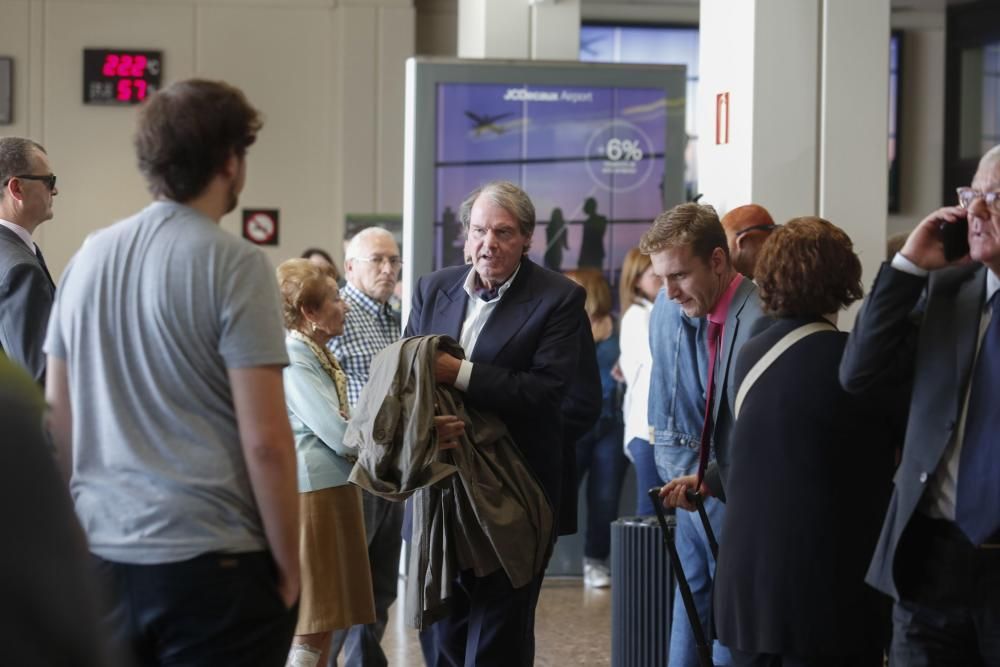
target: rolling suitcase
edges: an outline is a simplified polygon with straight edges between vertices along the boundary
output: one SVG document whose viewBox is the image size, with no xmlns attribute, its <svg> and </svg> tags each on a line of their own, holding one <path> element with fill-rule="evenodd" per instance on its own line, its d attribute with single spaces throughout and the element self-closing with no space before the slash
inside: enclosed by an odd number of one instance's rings
<svg viewBox="0 0 1000 667">
<path fill-rule="evenodd" d="M 674 588 L 670 565 L 657 520 L 651 517 L 623 517 L 611 524 L 612 629 L 611 640 L 611 667 L 664 667 L 668 659 Z M 671 516 L 666 519 L 671 522 L 675 519 Z"/>
<path fill-rule="evenodd" d="M 659 496 L 660 488 L 656 486 L 648 491 L 653 504 L 661 530 L 663 542 L 667 551 L 672 572 L 677 581 L 678 587 L 693 633 L 701 667 L 714 667 L 712 659 L 712 648 L 698 614 L 691 591 L 672 538 L 673 526 L 669 525 Z M 701 494 L 694 491 L 687 491 L 687 497 L 696 507 L 703 523 L 713 555 L 718 560 L 718 545 L 706 512 Z"/>
</svg>

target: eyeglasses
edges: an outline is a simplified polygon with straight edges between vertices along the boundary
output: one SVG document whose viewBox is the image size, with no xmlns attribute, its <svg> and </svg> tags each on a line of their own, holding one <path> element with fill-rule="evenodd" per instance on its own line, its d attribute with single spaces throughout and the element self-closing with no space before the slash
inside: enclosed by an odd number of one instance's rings
<svg viewBox="0 0 1000 667">
<path fill-rule="evenodd" d="M 24 180 L 31 180 L 43 182 L 47 187 L 50 192 L 54 190 L 56 186 L 57 177 L 53 174 L 49 174 L 45 175 L 18 175 L 12 176 L 5 180 L 3 184 L 3 188 L 7 186 L 12 178 L 16 178 Z"/>
<path fill-rule="evenodd" d="M 959 204 L 962 208 L 969 209 L 975 200 L 979 198 L 983 199 L 985 205 L 992 211 L 996 213 L 1000 213 L 1000 192 L 980 192 L 968 187 L 959 187 L 957 190 Z"/>
<path fill-rule="evenodd" d="M 384 257 L 382 256 L 372 256 L 368 257 L 354 257 L 352 259 L 372 264 L 379 268 L 383 267 L 383 264 L 388 263 L 391 269 L 397 270 L 402 267 L 403 262 L 401 258 L 397 256 Z"/>
<path fill-rule="evenodd" d="M 750 226 L 739 231 L 735 234 L 735 238 L 738 238 L 743 235 L 752 231 L 771 231 L 775 229 L 781 225 L 775 224 L 760 224 L 756 225 Z"/>
</svg>

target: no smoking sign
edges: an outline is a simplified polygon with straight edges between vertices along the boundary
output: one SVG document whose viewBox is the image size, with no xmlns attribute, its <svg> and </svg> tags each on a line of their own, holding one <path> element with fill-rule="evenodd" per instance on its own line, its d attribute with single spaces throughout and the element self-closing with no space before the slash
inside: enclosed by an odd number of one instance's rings
<svg viewBox="0 0 1000 667">
<path fill-rule="evenodd" d="M 242 216 L 243 220 L 242 233 L 244 238 L 258 245 L 278 245 L 279 219 L 279 209 L 242 209 Z"/>
</svg>

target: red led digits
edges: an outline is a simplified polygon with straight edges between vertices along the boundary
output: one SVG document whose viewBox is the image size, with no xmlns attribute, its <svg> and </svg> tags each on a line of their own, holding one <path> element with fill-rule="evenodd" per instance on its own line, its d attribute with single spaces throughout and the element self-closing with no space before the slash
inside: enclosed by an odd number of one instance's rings
<svg viewBox="0 0 1000 667">
<path fill-rule="evenodd" d="M 117 99 L 120 101 L 131 101 L 133 93 L 132 90 L 132 81 L 129 79 L 119 79 L 117 87 Z"/>
<path fill-rule="evenodd" d="M 131 55 L 127 54 L 121 54 L 119 64 L 117 71 L 117 76 L 130 76 L 132 71 L 132 65 L 133 59 Z"/>
<path fill-rule="evenodd" d="M 134 55 L 124 54 L 107 54 L 101 71 L 104 76 L 116 78 L 121 77 L 133 77 L 131 78 L 119 78 L 117 83 L 116 100 L 126 102 L 136 99 L 140 101 L 146 98 L 147 82 L 141 78 L 145 75 L 148 62 L 147 56 L 140 54 Z"/>
<path fill-rule="evenodd" d="M 118 68 L 119 56 L 116 54 L 108 54 L 105 58 L 102 70 L 102 74 L 105 76 L 115 76 Z"/>
<path fill-rule="evenodd" d="M 84 104 L 128 105 L 138 104 L 154 93 L 160 86 L 162 67 L 162 52 L 115 49 L 84 49 Z"/>
</svg>

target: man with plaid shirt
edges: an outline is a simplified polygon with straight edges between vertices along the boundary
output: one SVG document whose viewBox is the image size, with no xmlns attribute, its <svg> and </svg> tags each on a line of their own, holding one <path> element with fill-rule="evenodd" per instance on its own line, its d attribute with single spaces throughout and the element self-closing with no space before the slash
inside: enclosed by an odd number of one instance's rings
<svg viewBox="0 0 1000 667">
<path fill-rule="evenodd" d="M 377 353 L 400 338 L 400 323 L 388 302 L 394 291 L 401 266 L 399 248 L 392 234 L 383 228 L 369 227 L 358 232 L 348 244 L 345 264 L 347 283 L 340 294 L 349 306 L 342 335 L 331 339 L 329 346 L 347 375 L 349 404 L 354 407 L 368 378 L 371 360 Z M 388 609 L 396 598 L 403 510 L 402 504 L 385 500 L 365 492 L 363 498 L 369 558 L 371 567 L 376 615 L 375 623 L 334 632 L 330 663 L 334 666 L 341 646 L 345 646 L 345 665 L 352 667 L 385 666 L 387 661 L 380 644 L 387 620 Z"/>
</svg>

